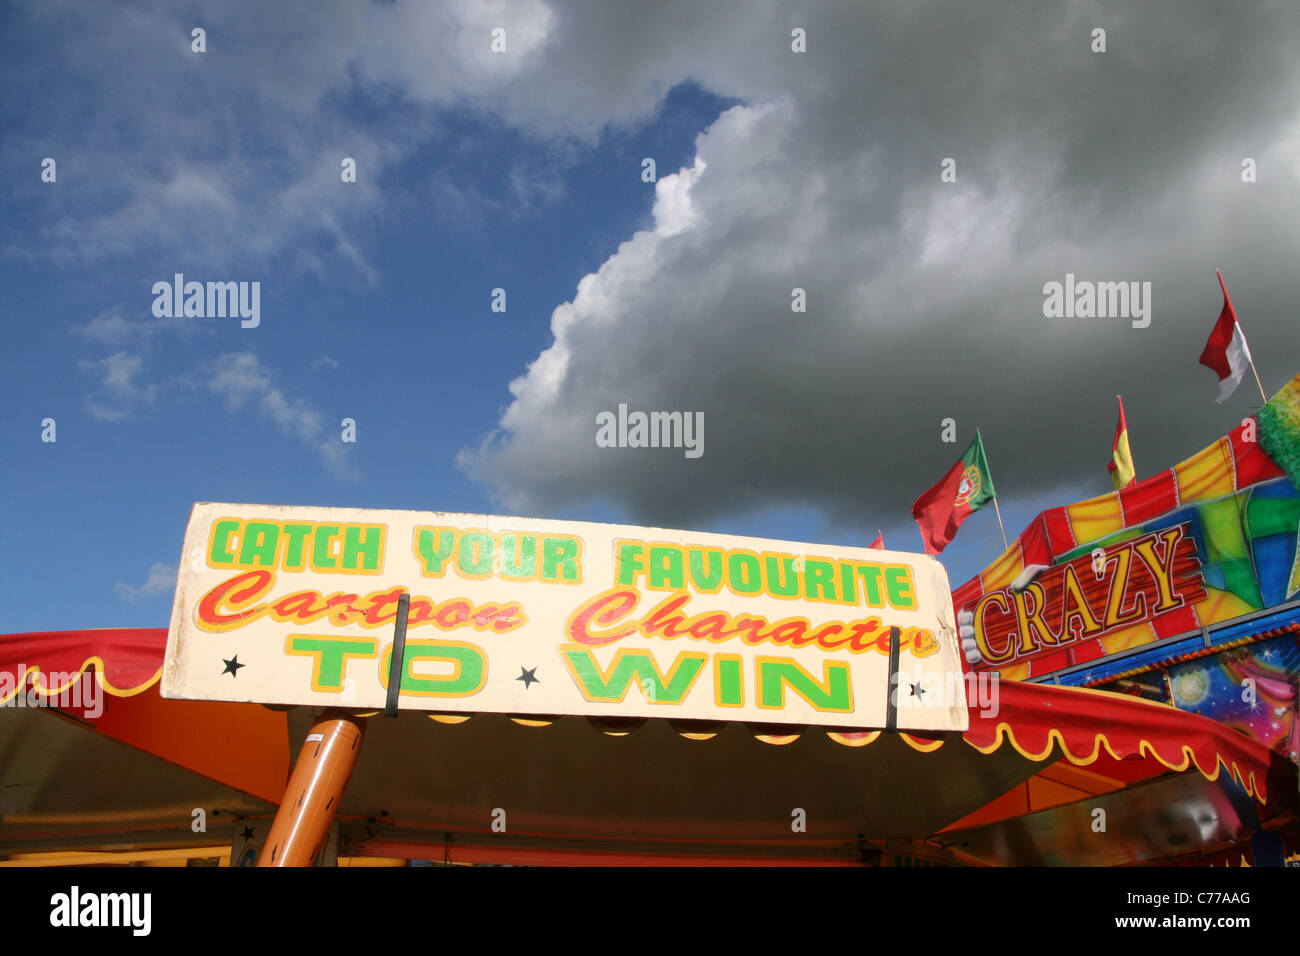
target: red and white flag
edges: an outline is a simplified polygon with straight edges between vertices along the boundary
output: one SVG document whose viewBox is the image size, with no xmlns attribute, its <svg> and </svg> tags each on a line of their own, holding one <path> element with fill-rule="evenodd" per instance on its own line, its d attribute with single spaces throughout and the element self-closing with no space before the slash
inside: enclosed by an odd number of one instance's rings
<svg viewBox="0 0 1300 956">
<path fill-rule="evenodd" d="M 877 549 L 884 550 L 883 533 L 878 531 L 878 534 L 876 538 L 868 547 L 872 549 Z"/>
<path fill-rule="evenodd" d="M 1215 402 L 1221 404 L 1235 392 L 1252 360 L 1249 348 L 1220 274 L 1216 270 L 1224 298 L 1223 308 L 1198 362 L 1214 371 L 1220 380 L 1220 396 Z"/>
</svg>

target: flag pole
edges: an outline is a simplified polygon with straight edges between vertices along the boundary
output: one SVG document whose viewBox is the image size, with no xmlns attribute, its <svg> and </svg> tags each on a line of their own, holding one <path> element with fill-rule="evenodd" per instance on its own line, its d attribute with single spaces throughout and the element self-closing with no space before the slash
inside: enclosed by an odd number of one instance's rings
<svg viewBox="0 0 1300 956">
<path fill-rule="evenodd" d="M 1265 394 L 1254 363 L 1252 358 L 1250 361 L 1251 368 L 1255 378 L 1261 395 L 1262 403 L 1267 405 L 1268 400 Z"/>
<path fill-rule="evenodd" d="M 1250 352 L 1247 339 L 1247 349 L 1248 361 L 1260 392 L 1262 401 L 1266 405 L 1268 402 L 1257 369 L 1253 360 L 1253 354 Z M 1230 303 L 1230 299 L 1226 291 L 1226 286 L 1222 278 L 1220 270 L 1216 269 L 1216 275 L 1217 275 L 1226 301 Z M 1244 329 L 1233 307 L 1232 313 L 1237 325 L 1241 329 L 1243 340 L 1246 340 Z"/>
<path fill-rule="evenodd" d="M 1004 550 L 1009 547 L 996 494 L 994 494 L 992 499 L 995 506 L 995 512 L 1004 544 Z M 977 437 L 980 441 L 982 448 L 982 436 L 977 426 Z M 987 463 L 987 456 L 985 455 L 986 465 Z M 991 478 L 991 467 L 990 470 L 990 480 Z"/>
<path fill-rule="evenodd" d="M 993 500 L 998 521 L 1004 544 L 1004 550 L 1009 547 L 1006 536 L 1000 512 L 1000 508 L 997 501 L 997 496 L 993 495 Z"/>
</svg>

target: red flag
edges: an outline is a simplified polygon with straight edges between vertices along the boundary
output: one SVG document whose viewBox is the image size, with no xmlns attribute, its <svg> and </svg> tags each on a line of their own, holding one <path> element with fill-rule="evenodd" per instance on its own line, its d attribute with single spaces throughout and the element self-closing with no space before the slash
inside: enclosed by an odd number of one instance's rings
<svg viewBox="0 0 1300 956">
<path fill-rule="evenodd" d="M 874 549 L 884 550 L 883 533 L 878 531 L 878 537 L 867 547 Z"/>
<path fill-rule="evenodd" d="M 912 513 L 920 528 L 926 554 L 937 555 L 950 543 L 960 525 L 972 513 L 994 498 L 995 493 L 981 439 L 978 435 L 959 461 L 952 467 L 938 483 L 924 493 L 913 505 Z"/>
<path fill-rule="evenodd" d="M 1240 383 L 1251 361 L 1251 354 L 1221 276 L 1216 270 L 1224 299 L 1223 309 L 1198 361 L 1214 371 L 1219 378 L 1221 391 L 1216 403 L 1221 403 L 1231 396 Z"/>
</svg>

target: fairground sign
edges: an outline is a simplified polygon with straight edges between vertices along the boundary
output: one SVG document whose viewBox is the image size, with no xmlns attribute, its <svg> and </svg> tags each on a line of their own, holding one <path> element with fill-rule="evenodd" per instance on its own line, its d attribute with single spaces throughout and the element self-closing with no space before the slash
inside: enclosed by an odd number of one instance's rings
<svg viewBox="0 0 1300 956">
<path fill-rule="evenodd" d="M 920 555 L 608 525 L 472 515 L 197 503 L 190 516 L 175 598 L 162 685 L 164 697 L 383 709 L 391 672 L 400 673 L 398 707 L 427 711 L 697 719 L 884 728 L 890 725 L 891 646 L 896 652 L 893 725 L 902 730 L 964 730 L 969 726 L 947 574 L 936 560 Z M 397 670 L 391 663 L 403 593 L 410 602 Z"/>
<path fill-rule="evenodd" d="M 1115 547 L 1103 548 L 1045 571 L 1021 591 L 1009 586 L 983 595 L 973 608 L 974 639 L 984 664 L 1001 665 L 1033 659 L 1088 638 L 1100 638 L 1204 601 L 1207 593 L 1203 585 L 1196 546 L 1185 523 L 1131 539 Z"/>
</svg>

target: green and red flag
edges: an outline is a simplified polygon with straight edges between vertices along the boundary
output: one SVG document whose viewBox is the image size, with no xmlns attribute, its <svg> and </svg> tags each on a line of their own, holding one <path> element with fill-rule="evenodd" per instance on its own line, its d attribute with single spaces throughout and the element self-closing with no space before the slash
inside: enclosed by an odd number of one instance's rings
<svg viewBox="0 0 1300 956">
<path fill-rule="evenodd" d="M 952 540 L 962 522 L 972 513 L 994 499 L 996 493 L 992 481 L 981 438 L 977 436 L 960 459 L 938 483 L 921 495 L 913 505 L 912 514 L 919 526 L 927 555 L 938 555 Z"/>
</svg>

